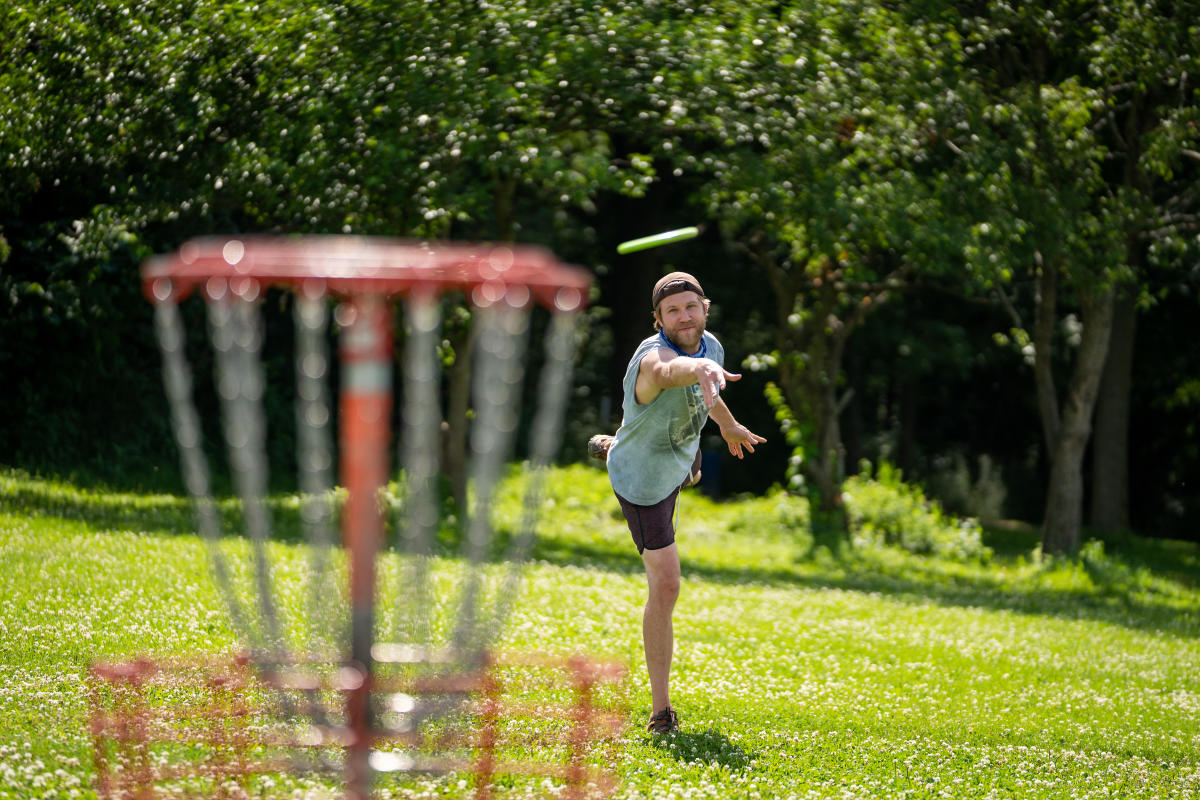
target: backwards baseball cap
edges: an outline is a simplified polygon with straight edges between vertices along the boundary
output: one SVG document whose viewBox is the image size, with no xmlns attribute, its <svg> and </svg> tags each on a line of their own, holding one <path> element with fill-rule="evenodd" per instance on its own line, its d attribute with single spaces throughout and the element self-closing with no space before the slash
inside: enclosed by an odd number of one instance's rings
<svg viewBox="0 0 1200 800">
<path fill-rule="evenodd" d="M 656 310 L 660 302 L 665 298 L 671 295 L 691 290 L 704 299 L 705 295 L 698 281 L 688 273 L 676 271 L 668 274 L 659 279 L 655 285 L 652 294 L 652 309 Z"/>
</svg>

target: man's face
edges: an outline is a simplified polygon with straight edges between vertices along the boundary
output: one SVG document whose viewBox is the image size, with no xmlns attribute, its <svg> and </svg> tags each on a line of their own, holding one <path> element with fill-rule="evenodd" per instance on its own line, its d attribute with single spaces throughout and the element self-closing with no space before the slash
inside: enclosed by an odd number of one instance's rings
<svg viewBox="0 0 1200 800">
<path fill-rule="evenodd" d="M 706 323 L 707 313 L 703 299 L 695 291 L 684 291 L 667 296 L 660 302 L 655 315 L 665 335 L 678 347 L 689 354 L 698 351 Z"/>
</svg>

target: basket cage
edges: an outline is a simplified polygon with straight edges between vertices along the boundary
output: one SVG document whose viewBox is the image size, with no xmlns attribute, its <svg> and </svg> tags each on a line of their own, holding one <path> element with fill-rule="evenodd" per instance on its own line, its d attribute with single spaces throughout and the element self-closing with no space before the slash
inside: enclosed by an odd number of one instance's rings
<svg viewBox="0 0 1200 800">
<path fill-rule="evenodd" d="M 389 735 L 387 705 L 398 681 L 482 680 L 516 599 L 522 565 L 536 540 L 544 473 L 558 450 L 570 390 L 578 313 L 586 302 L 591 279 L 538 247 L 469 245 L 339 237 L 197 239 L 143 266 L 143 286 L 153 305 L 172 425 L 199 532 L 207 544 L 215 581 L 275 719 L 297 719 L 344 749 L 343 768 L 350 797 L 366 797 L 378 764 L 377 742 Z M 470 504 L 465 508 L 449 507 L 441 469 L 445 438 L 466 430 Z M 470 706 L 471 691 L 432 691 L 406 712 L 408 720 L 447 721 Z M 517 516 L 496 525 L 496 494 L 514 457 L 525 465 Z M 272 495 L 272 467 L 296 470 L 295 494 Z M 228 479 L 213 476 L 222 454 L 228 466 Z M 110 670 L 104 679 L 119 685 L 128 675 Z"/>
</svg>

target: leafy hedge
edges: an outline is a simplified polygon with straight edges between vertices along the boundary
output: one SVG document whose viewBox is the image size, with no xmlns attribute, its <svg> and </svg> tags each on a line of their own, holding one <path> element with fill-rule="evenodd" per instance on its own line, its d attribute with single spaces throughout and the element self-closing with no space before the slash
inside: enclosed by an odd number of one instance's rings
<svg viewBox="0 0 1200 800">
<path fill-rule="evenodd" d="M 872 474 L 871 464 L 864 462 L 862 471 L 845 482 L 844 498 L 856 546 L 894 545 L 916 554 L 928 554 L 957 560 L 988 562 L 993 552 L 983 544 L 981 527 L 975 518 L 958 518 L 944 512 L 938 503 L 927 498 L 919 486 L 903 483 L 901 471 L 886 462 L 881 462 Z"/>
</svg>

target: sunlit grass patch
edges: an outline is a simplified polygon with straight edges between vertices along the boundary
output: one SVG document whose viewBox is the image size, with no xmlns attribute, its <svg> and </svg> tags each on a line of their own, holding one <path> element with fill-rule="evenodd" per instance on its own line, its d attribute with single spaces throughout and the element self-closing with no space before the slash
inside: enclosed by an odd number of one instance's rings
<svg viewBox="0 0 1200 800">
<path fill-rule="evenodd" d="M 719 504 L 690 491 L 681 500 L 678 537 L 685 579 L 675 618 L 676 649 L 672 695 L 684 729 L 673 737 L 654 737 L 640 730 L 649 710 L 639 628 L 646 579 L 602 470 L 576 466 L 548 472 L 539 539 L 499 645 L 508 652 L 584 653 L 628 663 L 629 726 L 611 756 L 625 798 L 1200 798 L 1200 562 L 1195 545 L 1128 540 L 1088 544 L 1078 559 L 1040 559 L 1033 550 L 1000 549 L 990 563 L 919 555 L 894 546 L 860 546 L 838 556 L 811 552 L 802 500 L 782 494 Z M 179 497 L 107 494 L 4 472 L 0 505 L 0 799 L 94 797 L 84 673 L 93 658 L 229 653 L 239 645 L 208 567 L 208 548 L 190 531 L 190 504 Z M 307 547 L 282 541 L 269 549 L 286 611 L 306 614 Z M 469 797 L 470 777 L 457 774 L 384 780 L 381 798 Z M 563 755 L 548 721 L 511 721 L 520 757 L 549 760 Z M 452 557 L 432 561 L 438 594 L 434 624 L 446 626 L 465 567 Z M 280 775 L 258 784 L 258 797 L 337 797 L 326 781 Z M 495 506 L 497 526 L 511 530 L 521 516 L 519 479 L 513 475 Z M 554 797 L 553 780 L 506 778 L 496 797 Z M 401 584 L 398 559 L 390 554 L 380 564 L 385 604 Z M 521 691 L 536 703 L 562 704 L 564 693 L 529 682 Z M 503 564 L 486 567 L 487 587 L 499 585 Z M 394 617 L 380 614 L 380 635 L 396 634 Z M 245 557 L 245 541 L 223 544 L 230 556 Z"/>
</svg>

